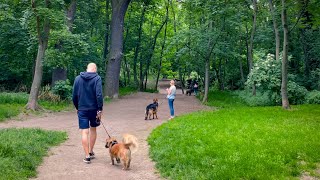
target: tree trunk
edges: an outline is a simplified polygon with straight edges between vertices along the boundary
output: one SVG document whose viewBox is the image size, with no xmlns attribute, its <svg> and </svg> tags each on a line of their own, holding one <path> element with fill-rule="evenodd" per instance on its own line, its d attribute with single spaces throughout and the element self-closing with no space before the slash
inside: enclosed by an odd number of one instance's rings
<svg viewBox="0 0 320 180">
<path fill-rule="evenodd" d="M 275 54 L 277 62 L 278 60 L 279 62 L 280 46 L 280 40 L 278 27 L 277 23 L 276 18 L 274 7 L 272 1 L 273 0 L 269 0 L 269 5 L 271 13 L 273 20 L 273 24 L 275 36 L 276 48 Z"/>
<path fill-rule="evenodd" d="M 106 0 L 106 8 L 105 6 L 106 14 L 106 20 L 105 33 L 104 46 L 103 55 L 103 59 L 107 61 L 107 56 L 109 52 L 108 51 L 109 43 L 109 39 L 110 23 L 110 10 L 109 12 L 110 4 L 110 0 Z M 106 64 L 107 66 L 107 63 Z"/>
<path fill-rule="evenodd" d="M 209 77 L 210 63 L 210 59 L 212 51 L 209 51 L 206 59 L 205 60 L 205 84 L 204 82 L 205 87 L 204 92 L 205 90 L 204 96 L 202 101 L 203 103 L 207 102 L 208 98 L 209 85 L 209 81 L 210 75 Z M 209 22 L 209 27 L 208 31 L 211 32 L 212 30 L 212 21 Z M 211 42 L 211 38 L 209 37 L 208 43 L 208 47 L 212 47 L 209 45 L 213 44 Z M 212 48 L 213 50 L 213 47 Z"/>
<path fill-rule="evenodd" d="M 41 32 L 40 27 L 41 21 L 40 23 L 40 18 L 37 14 L 36 21 L 36 26 L 38 38 L 38 50 L 34 75 L 30 93 L 27 105 L 26 106 L 27 109 L 36 110 L 39 108 L 38 103 L 38 97 L 41 86 L 42 79 L 43 73 L 43 60 L 45 56 L 45 52 L 48 44 L 48 42 L 50 31 L 50 23 L 48 18 L 44 19 L 43 28 Z M 35 13 L 36 11 L 37 13 L 36 5 L 34 1 L 34 0 L 32 2 L 32 7 Z M 48 8 L 49 4 L 49 0 L 45 0 L 45 7 Z"/>
<path fill-rule="evenodd" d="M 72 28 L 75 17 L 76 11 L 77 0 L 72 0 L 68 8 L 65 13 L 66 15 L 67 22 L 67 26 L 69 31 L 72 32 Z M 65 81 L 67 78 L 67 69 L 66 69 L 63 67 L 58 67 L 54 69 L 53 68 L 52 75 L 52 79 L 51 86 L 53 87 L 57 81 L 61 80 Z M 63 45 L 59 45 L 57 46 L 61 46 Z"/>
<path fill-rule="evenodd" d="M 111 31 L 111 44 L 110 49 L 109 60 L 107 65 L 106 80 L 106 95 L 111 98 L 118 98 L 119 94 L 119 83 L 120 69 L 121 61 L 123 54 L 123 31 L 124 19 L 126 11 L 130 2 L 130 0 L 112 0 L 111 3 L 112 10 Z"/>
<path fill-rule="evenodd" d="M 254 36 L 256 28 L 257 11 L 257 0 L 252 0 L 253 4 L 253 21 L 251 33 L 250 40 L 249 48 L 248 51 L 249 51 L 248 53 L 249 69 L 249 73 L 250 73 L 253 67 L 253 44 Z M 252 90 L 253 95 L 256 95 L 256 87 L 257 86 L 253 85 Z"/>
<path fill-rule="evenodd" d="M 110 0 L 106 0 L 106 8 L 105 6 L 106 14 L 106 22 L 105 31 L 104 44 L 103 57 L 103 61 L 105 61 L 105 72 L 107 72 L 108 60 L 107 58 L 109 51 L 109 41 L 110 35 L 109 37 L 110 27 Z M 105 75 L 104 94 L 106 95 L 108 90 L 106 85 L 107 83 L 107 73 Z"/>
<path fill-rule="evenodd" d="M 153 41 L 150 52 L 149 53 L 147 58 L 146 58 L 147 60 L 145 72 L 144 75 L 145 73 L 145 80 L 144 89 L 146 89 L 147 83 L 147 78 L 150 65 L 152 57 L 153 57 L 155 46 L 156 46 L 157 38 L 165 24 L 167 24 L 168 16 L 167 18 L 167 14 L 166 17 L 164 21 L 161 26 L 156 33 L 153 39 Z"/>
<path fill-rule="evenodd" d="M 282 103 L 282 107 L 285 109 L 290 109 L 290 107 L 288 97 L 287 87 L 288 79 L 287 75 L 288 67 L 288 29 L 287 20 L 286 7 L 285 0 L 282 0 L 282 16 L 281 16 L 284 33 L 283 48 L 282 68 L 282 80 L 281 87 Z"/>
<path fill-rule="evenodd" d="M 182 72 L 181 68 L 182 68 L 179 61 L 181 59 L 177 59 L 178 63 L 177 61 L 178 65 L 178 72 L 179 78 L 181 82 L 181 86 L 182 94 L 184 94 L 184 89 L 185 89 L 183 80 L 184 78 L 182 76 Z M 173 16 L 174 33 L 177 34 L 177 24 L 176 15 L 172 1 L 173 0 L 169 0 L 168 3 L 168 4 L 170 3 L 171 5 Z M 178 49 L 179 49 L 177 44 L 176 47 L 175 57 L 177 57 Z M 189 28 L 190 30 L 190 25 Z"/>
<path fill-rule="evenodd" d="M 148 0 L 143 3 L 143 7 L 140 19 L 138 34 L 138 40 L 137 40 L 134 54 L 133 67 L 134 79 L 134 83 L 138 84 L 137 71 L 137 59 L 139 54 L 141 42 L 142 31 L 142 27 L 144 22 L 146 9 L 147 9 L 148 3 L 149 2 Z M 142 66 L 141 63 L 140 66 Z M 141 73 L 140 74 L 141 76 Z"/>
<path fill-rule="evenodd" d="M 157 76 L 156 80 L 155 89 L 156 90 L 158 89 L 158 85 L 160 74 L 160 73 L 162 66 L 162 62 L 164 49 L 166 40 L 167 28 L 167 23 L 166 21 L 165 28 L 164 37 L 161 49 L 160 60 L 157 72 Z"/>
</svg>

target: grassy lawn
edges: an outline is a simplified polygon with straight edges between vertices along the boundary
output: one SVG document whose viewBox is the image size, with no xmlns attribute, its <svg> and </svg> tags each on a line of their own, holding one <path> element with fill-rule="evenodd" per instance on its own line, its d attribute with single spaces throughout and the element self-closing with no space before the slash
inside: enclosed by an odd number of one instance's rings
<svg viewBox="0 0 320 180">
<path fill-rule="evenodd" d="M 36 176 L 36 169 L 38 165 L 42 162 L 43 156 L 47 155 L 47 152 L 50 147 L 55 146 L 59 144 L 67 139 L 67 134 L 64 132 L 47 131 L 38 129 L 1 129 L 0 132 L 0 172 L 1 176 L 0 179 L 28 179 Z"/>
<path fill-rule="evenodd" d="M 179 117 L 174 120 L 164 124 L 154 130 L 149 137 L 147 142 L 151 145 L 150 154 L 162 176 L 172 179 L 293 179 L 298 177 L 304 172 L 308 172 L 313 176 L 320 177 L 315 171 L 320 161 L 320 105 L 309 105 L 293 106 L 292 110 L 286 111 L 279 107 L 249 107 L 241 103 L 238 98 L 227 93 L 219 93 L 215 92 L 210 94 L 208 105 L 223 107 L 216 111 L 193 113 Z"/>
<path fill-rule="evenodd" d="M 3 121 L 8 118 L 15 116 L 24 111 L 24 108 L 28 101 L 28 94 L 24 93 L 0 93 L 0 122 Z M 71 102 L 62 101 L 62 102 L 41 101 L 39 101 L 39 105 L 43 108 L 47 110 L 56 112 L 64 110 L 72 109 L 72 105 Z"/>
</svg>

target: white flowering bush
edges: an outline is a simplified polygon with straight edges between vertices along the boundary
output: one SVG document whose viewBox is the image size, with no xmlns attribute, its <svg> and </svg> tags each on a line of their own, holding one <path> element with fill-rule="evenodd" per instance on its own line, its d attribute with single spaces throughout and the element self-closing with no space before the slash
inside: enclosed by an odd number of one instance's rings
<svg viewBox="0 0 320 180">
<path fill-rule="evenodd" d="M 248 76 L 248 78 L 245 84 L 247 88 L 251 88 L 255 83 L 257 91 L 257 95 L 264 94 L 263 98 L 269 98 L 260 102 L 269 102 L 271 101 L 273 105 L 277 105 L 281 104 L 281 61 L 282 57 L 280 55 L 280 61 L 276 61 L 273 54 L 268 54 L 266 59 L 261 58 L 255 63 L 253 68 Z M 289 74 L 288 87 L 287 85 L 288 91 L 288 96 L 290 104 L 301 104 L 304 102 L 306 94 L 309 93 L 305 87 L 301 86 L 293 81 L 294 78 L 295 77 Z M 259 104 L 262 105 L 270 105 L 270 103 L 266 104 Z"/>
</svg>

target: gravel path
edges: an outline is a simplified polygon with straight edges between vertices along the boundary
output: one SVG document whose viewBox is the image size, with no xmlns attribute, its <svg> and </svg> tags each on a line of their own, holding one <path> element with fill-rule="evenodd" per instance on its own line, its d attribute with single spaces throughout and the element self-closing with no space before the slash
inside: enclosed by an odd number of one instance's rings
<svg viewBox="0 0 320 180">
<path fill-rule="evenodd" d="M 167 81 L 163 81 L 161 85 L 159 94 L 145 93 L 135 93 L 117 100 L 113 100 L 110 104 L 105 104 L 103 114 L 103 121 L 110 135 L 115 137 L 120 140 L 122 139 L 121 134 L 128 133 L 135 135 L 139 141 L 139 149 L 136 153 L 132 155 L 131 168 L 129 171 L 123 171 L 121 165 L 113 166 L 109 164 L 111 162 L 108 151 L 104 146 L 106 135 L 103 127 L 99 127 L 97 140 L 94 151 L 97 159 L 93 159 L 91 164 L 86 164 L 82 162 L 84 155 L 81 143 L 81 138 L 77 120 L 76 111 L 69 112 L 53 113 L 47 114 L 40 117 L 30 117 L 25 120 L 10 120 L 0 124 L 0 128 L 19 127 L 37 127 L 50 130 L 67 131 L 69 139 L 59 146 L 50 149 L 48 156 L 44 158 L 44 162 L 38 168 L 38 177 L 34 179 L 64 179 L 68 180 L 73 179 L 106 179 L 123 180 L 132 179 L 136 180 L 161 179 L 155 168 L 155 163 L 151 161 L 148 155 L 149 148 L 146 140 L 151 131 L 156 127 L 163 123 L 167 122 L 169 117 L 169 110 L 167 102 L 164 95 Z M 187 96 L 178 94 L 174 103 L 177 116 L 182 114 L 205 109 L 194 96 Z M 152 98 L 158 98 L 160 104 L 158 112 L 159 120 L 152 120 L 144 121 L 144 115 L 145 107 L 152 102 Z M 181 93 L 181 89 L 177 92 Z"/>
</svg>

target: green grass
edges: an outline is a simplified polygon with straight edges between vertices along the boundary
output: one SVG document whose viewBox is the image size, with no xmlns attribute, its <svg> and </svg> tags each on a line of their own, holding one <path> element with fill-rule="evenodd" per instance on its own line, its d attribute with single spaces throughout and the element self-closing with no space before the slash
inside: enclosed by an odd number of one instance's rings
<svg viewBox="0 0 320 180">
<path fill-rule="evenodd" d="M 0 104 L 0 122 L 3 121 L 8 118 L 16 116 L 22 111 L 23 107 L 23 105 L 19 104 Z"/>
<path fill-rule="evenodd" d="M 162 176 L 172 179 L 293 179 L 298 177 L 304 172 L 309 172 L 314 176 L 320 177 L 314 170 L 320 162 L 320 105 L 309 105 L 293 106 L 293 109 L 289 111 L 284 110 L 280 107 L 249 107 L 245 105 L 237 98 L 227 93 L 215 92 L 211 92 L 208 105 L 217 105 L 225 107 L 217 111 L 201 112 L 193 113 L 175 118 L 175 120 L 164 124 L 155 129 L 151 134 L 148 139 L 150 146 L 150 154 Z"/>
<path fill-rule="evenodd" d="M 7 93 L 4 92 L 0 93 L 0 122 L 3 121 L 8 118 L 16 116 L 23 111 L 26 104 L 27 104 L 29 95 L 26 93 Z M 39 100 L 39 104 L 43 109 L 55 112 L 72 109 L 72 103 L 68 101 L 55 102 Z"/>
<path fill-rule="evenodd" d="M 36 176 L 36 169 L 38 165 L 42 162 L 43 156 L 47 155 L 47 152 L 50 147 L 55 146 L 59 144 L 67 139 L 67 134 L 64 132 L 47 131 L 38 129 L 1 129 L 0 132 L 0 175 L 1 173 L 0 179 L 28 179 Z"/>
<path fill-rule="evenodd" d="M 134 93 L 138 91 L 137 88 L 131 87 L 123 87 L 119 88 L 119 96 L 124 96 L 128 95 L 132 93 Z"/>
</svg>

